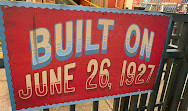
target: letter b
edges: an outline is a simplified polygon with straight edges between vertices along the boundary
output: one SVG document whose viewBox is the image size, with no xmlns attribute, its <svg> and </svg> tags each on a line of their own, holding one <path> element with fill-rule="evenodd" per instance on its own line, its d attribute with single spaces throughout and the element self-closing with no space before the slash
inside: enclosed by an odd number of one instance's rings
<svg viewBox="0 0 188 111">
<path fill-rule="evenodd" d="M 49 33 L 48 29 L 42 27 L 40 28 L 34 29 L 29 32 L 30 40 L 31 53 L 32 63 L 32 68 L 33 70 L 41 68 L 47 66 L 51 61 L 52 58 L 51 55 L 52 50 L 51 52 L 50 36 L 50 31 Z"/>
</svg>

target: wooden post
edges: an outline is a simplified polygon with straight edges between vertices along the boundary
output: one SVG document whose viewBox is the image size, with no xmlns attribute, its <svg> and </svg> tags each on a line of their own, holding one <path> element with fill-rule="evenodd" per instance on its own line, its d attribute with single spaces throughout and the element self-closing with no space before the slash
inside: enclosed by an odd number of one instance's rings
<svg viewBox="0 0 188 111">
<path fill-rule="evenodd" d="M 124 9 L 126 9 L 127 0 L 124 0 Z"/>
<path fill-rule="evenodd" d="M 128 6 L 128 9 L 132 9 L 133 0 L 127 0 L 126 5 L 127 8 Z"/>
</svg>

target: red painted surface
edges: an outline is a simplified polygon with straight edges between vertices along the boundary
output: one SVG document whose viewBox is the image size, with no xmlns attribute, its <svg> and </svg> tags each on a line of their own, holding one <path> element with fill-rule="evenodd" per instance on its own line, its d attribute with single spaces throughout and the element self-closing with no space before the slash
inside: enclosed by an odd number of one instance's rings
<svg viewBox="0 0 188 111">
<path fill-rule="evenodd" d="M 125 0 L 118 0 L 118 6 L 120 9 L 124 9 L 124 6 Z"/>
<path fill-rule="evenodd" d="M 115 8 L 115 6 L 116 0 L 108 0 L 107 3 L 107 8 Z"/>
<path fill-rule="evenodd" d="M 73 101 L 77 101 L 86 99 L 97 98 L 107 96 L 111 96 L 115 95 L 148 90 L 152 90 L 157 74 L 162 52 L 169 21 L 169 17 L 165 16 L 149 15 L 109 13 L 104 14 L 100 12 L 78 11 L 63 10 L 34 8 L 14 7 L 8 7 L 8 11 L 2 6 L 3 15 L 6 39 L 9 59 L 11 73 L 14 91 L 15 97 L 14 95 L 17 110 L 25 108 L 40 106 L 47 104 L 49 105 Z M 50 32 L 51 36 L 52 54 L 52 59 L 49 65 L 35 70 L 32 69 L 31 56 L 29 35 L 29 31 L 39 27 L 43 27 L 47 28 Z M 73 21 L 73 54 L 71 58 L 67 60 L 63 61 L 58 61 L 55 56 L 54 25 L 57 23 L 62 23 L 64 28 L 63 29 L 63 34 L 65 34 L 65 22 L 71 20 Z M 150 80 L 149 83 L 135 84 L 135 82 L 129 86 L 124 83 L 123 86 L 120 86 L 120 82 L 123 64 L 123 60 L 127 60 L 128 65 L 131 61 L 136 63 L 136 77 L 140 71 L 138 71 L 138 67 L 141 63 L 145 64 L 147 68 L 145 73 L 140 79 L 146 80 L 151 70 L 148 67 L 149 64 L 155 65 L 155 68 Z M 132 24 L 136 24 L 140 27 L 141 37 L 139 48 L 137 54 L 133 57 L 127 56 L 124 49 L 125 37 L 128 27 Z M 153 45 L 151 55 L 150 61 L 146 63 L 145 59 L 141 60 L 139 58 L 140 49 L 141 45 L 144 28 L 149 29 L 149 32 L 154 31 L 155 33 Z M 114 30 L 109 30 L 108 43 L 108 48 L 106 54 L 101 54 L 101 50 L 102 36 L 103 31 L 97 28 L 98 20 L 99 18 L 114 19 L 115 21 Z M 92 44 L 100 44 L 100 49 L 98 54 L 86 55 L 84 54 L 85 48 L 85 25 L 86 19 L 92 19 Z M 62 66 L 62 93 L 59 95 L 55 89 L 54 95 L 50 95 L 49 74 L 50 69 L 54 69 L 57 73 L 57 67 Z M 83 19 L 83 51 L 81 57 L 75 57 L 75 37 L 76 29 L 75 25 L 77 19 Z M 45 70 L 47 71 L 47 81 L 48 91 L 46 96 L 40 97 L 36 95 L 34 87 L 34 73 L 39 72 L 40 82 L 40 88 L 42 88 L 41 72 Z M 107 87 L 102 89 L 99 85 L 99 73 L 101 61 L 105 58 L 107 58 L 110 60 L 111 64 L 108 69 L 106 65 L 104 68 L 109 70 L 109 83 L 111 83 L 111 90 Z M 88 64 L 91 59 L 96 59 L 98 62 L 98 70 L 96 75 L 91 84 L 97 84 L 97 88 L 95 89 L 86 90 L 86 81 L 91 73 L 87 73 L 87 68 Z M 76 67 L 74 70 L 70 70 L 69 74 L 73 76 L 73 80 L 69 82 L 69 87 L 75 87 L 75 92 L 71 93 L 64 93 L 64 65 L 69 64 L 74 62 L 76 63 Z M 25 74 L 31 74 L 32 88 L 32 96 L 29 98 L 24 100 L 19 97 L 18 92 L 21 88 L 26 92 Z M 135 41 L 133 36 L 130 43 L 133 44 L 134 40 Z M 124 79 L 128 79 L 126 75 Z"/>
</svg>

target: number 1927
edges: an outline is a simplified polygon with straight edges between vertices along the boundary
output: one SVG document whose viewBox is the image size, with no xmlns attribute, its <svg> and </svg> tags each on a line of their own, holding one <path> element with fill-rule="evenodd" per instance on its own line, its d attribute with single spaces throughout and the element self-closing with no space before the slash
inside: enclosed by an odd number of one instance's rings
<svg viewBox="0 0 188 111">
<path fill-rule="evenodd" d="M 132 85 L 135 81 L 135 84 L 142 84 L 144 83 L 144 79 L 141 79 L 141 77 L 145 74 L 147 67 L 144 63 L 143 65 L 143 63 L 138 66 L 138 68 L 137 70 L 136 63 L 134 62 L 130 62 L 127 67 L 127 62 L 125 59 L 123 62 L 122 72 L 120 82 L 120 86 L 123 86 L 124 81 L 127 86 Z M 148 68 L 151 69 L 149 74 L 146 80 L 146 83 L 149 83 L 151 77 L 154 71 L 155 65 L 148 65 Z M 139 74 L 138 72 L 137 76 L 135 75 L 138 70 Z M 126 70 L 126 66 L 127 68 L 127 73 L 125 72 Z M 125 73 L 127 77 L 125 80 Z"/>
</svg>

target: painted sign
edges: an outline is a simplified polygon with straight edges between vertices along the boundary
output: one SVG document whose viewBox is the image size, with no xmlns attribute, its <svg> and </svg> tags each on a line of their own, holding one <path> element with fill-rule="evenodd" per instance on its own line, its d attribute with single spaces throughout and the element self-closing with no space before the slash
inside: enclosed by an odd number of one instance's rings
<svg viewBox="0 0 188 111">
<path fill-rule="evenodd" d="M 151 92 L 154 85 L 158 70 L 170 18 L 162 14 L 157 13 L 130 11 L 115 9 L 105 9 L 84 7 L 57 5 L 21 2 L 0 2 L 1 6 L 0 11 L 0 33 L 2 38 L 2 42 L 5 66 L 10 94 L 11 102 L 13 110 L 36 109 L 47 108 L 73 104 L 90 101 L 95 101 L 110 98 L 120 97 Z"/>
</svg>

